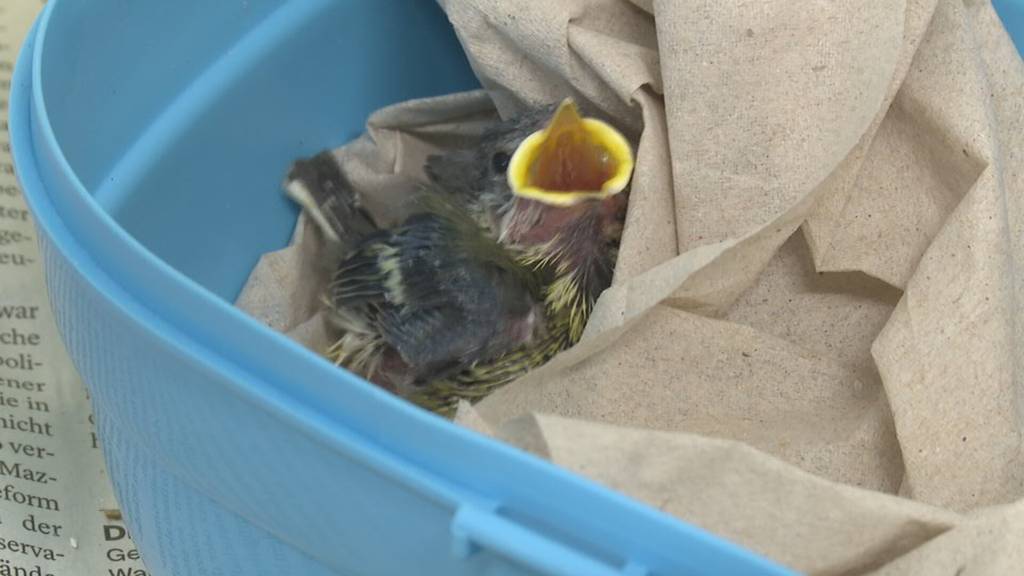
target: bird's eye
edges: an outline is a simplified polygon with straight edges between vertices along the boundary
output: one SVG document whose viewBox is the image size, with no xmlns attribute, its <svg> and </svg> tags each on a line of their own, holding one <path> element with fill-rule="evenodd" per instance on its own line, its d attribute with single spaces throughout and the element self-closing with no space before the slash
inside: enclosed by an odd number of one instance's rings
<svg viewBox="0 0 1024 576">
<path fill-rule="evenodd" d="M 509 154 L 499 151 L 492 156 L 492 168 L 495 173 L 500 174 L 504 173 L 507 170 L 510 159 Z"/>
</svg>

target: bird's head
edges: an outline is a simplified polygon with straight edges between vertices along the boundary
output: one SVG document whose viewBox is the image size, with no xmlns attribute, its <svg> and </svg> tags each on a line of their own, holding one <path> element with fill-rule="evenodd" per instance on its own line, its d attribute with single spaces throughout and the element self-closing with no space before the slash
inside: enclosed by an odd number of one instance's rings
<svg viewBox="0 0 1024 576">
<path fill-rule="evenodd" d="M 557 105 L 550 105 L 535 109 L 496 124 L 486 131 L 478 145 L 470 149 L 455 150 L 428 158 L 426 169 L 432 180 L 453 192 L 467 194 L 501 204 L 515 197 L 531 199 L 552 206 L 564 207 L 577 205 L 585 201 L 609 198 L 623 191 L 630 180 L 634 166 L 633 152 L 629 142 L 618 130 L 602 120 L 582 116 L 575 102 L 567 98 Z"/>
</svg>

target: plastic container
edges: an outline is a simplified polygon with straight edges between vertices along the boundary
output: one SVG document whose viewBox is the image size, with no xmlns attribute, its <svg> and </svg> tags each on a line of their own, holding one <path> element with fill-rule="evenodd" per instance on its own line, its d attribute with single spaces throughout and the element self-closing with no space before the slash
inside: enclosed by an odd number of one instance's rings
<svg viewBox="0 0 1024 576">
<path fill-rule="evenodd" d="M 992 0 L 992 3 L 1019 52 L 1024 52 L 1024 0 Z"/>
<path fill-rule="evenodd" d="M 368 112 L 395 101 L 471 88 L 477 85 L 447 20 L 433 1 L 243 0 L 152 2 L 50 0 L 21 52 L 11 93 L 10 128 L 17 171 L 39 231 L 50 296 L 62 337 L 91 394 L 108 466 L 131 533 L 154 576 L 267 575 L 545 575 L 578 576 L 761 575 L 790 573 L 753 554 L 538 459 L 429 415 L 340 370 L 230 305 L 260 254 L 286 244 L 297 213 L 278 188 L 292 159 L 343 143 L 362 131 Z"/>
</svg>

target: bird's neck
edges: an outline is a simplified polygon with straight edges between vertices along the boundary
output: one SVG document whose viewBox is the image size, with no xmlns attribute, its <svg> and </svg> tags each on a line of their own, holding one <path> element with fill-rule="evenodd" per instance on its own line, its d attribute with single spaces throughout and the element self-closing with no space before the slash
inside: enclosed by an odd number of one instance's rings
<svg viewBox="0 0 1024 576">
<path fill-rule="evenodd" d="M 609 198 L 597 201 L 588 201 L 572 206 L 555 206 L 535 200 L 523 198 L 515 198 L 502 227 L 505 239 L 512 245 L 530 248 L 548 243 L 558 238 L 572 234 L 591 233 L 595 231 L 602 235 L 614 234 L 616 230 L 621 230 L 621 222 L 625 206 L 625 196 L 620 194 Z"/>
<path fill-rule="evenodd" d="M 528 263 L 542 269 L 550 279 L 547 290 L 548 314 L 558 314 L 567 311 L 573 315 L 586 317 L 600 293 L 611 284 L 614 262 L 614 257 L 610 244 L 618 239 L 609 237 L 621 231 L 620 202 L 612 198 L 602 201 L 588 202 L 569 207 L 557 207 L 530 200 L 518 199 L 507 228 L 508 240 L 526 251 Z"/>
</svg>

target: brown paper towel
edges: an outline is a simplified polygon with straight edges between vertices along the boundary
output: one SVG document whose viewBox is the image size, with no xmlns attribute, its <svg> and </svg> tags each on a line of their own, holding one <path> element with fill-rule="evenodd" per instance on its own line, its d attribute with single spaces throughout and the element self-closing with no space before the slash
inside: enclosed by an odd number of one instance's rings
<svg viewBox="0 0 1024 576">
<path fill-rule="evenodd" d="M 507 422 L 494 432 L 495 437 L 518 446 L 579 474 L 585 475 L 663 511 L 675 515 L 801 571 L 816 574 L 859 574 L 898 558 L 961 522 L 956 514 L 895 497 L 825 481 L 739 443 L 680 433 L 668 433 L 612 426 L 536 414 Z M 472 409 L 463 408 L 462 418 L 471 418 Z"/>
<path fill-rule="evenodd" d="M 462 405 L 456 421 L 537 454 L 806 572 L 822 574 L 1002 574 L 1019 552 L 1009 537 L 985 541 L 985 534 L 1021 534 L 1024 463 L 1020 461 L 1022 318 L 1024 233 L 1024 76 L 1020 59 L 987 0 L 912 0 L 875 3 L 580 0 L 566 1 L 441 0 L 485 90 L 403 103 L 374 113 L 364 136 L 336 152 L 345 172 L 385 222 L 401 217 L 399 195 L 418 178 L 427 152 L 470 144 L 486 121 L 571 95 L 610 116 L 639 142 L 630 206 L 614 284 L 600 299 L 580 345 L 472 407 Z M 315 275 L 327 256 L 304 245 L 321 239 L 302 222 L 293 246 L 262 258 L 239 305 L 317 349 L 328 336 L 307 291 L 289 302 L 275 301 L 303 270 Z"/>
</svg>

